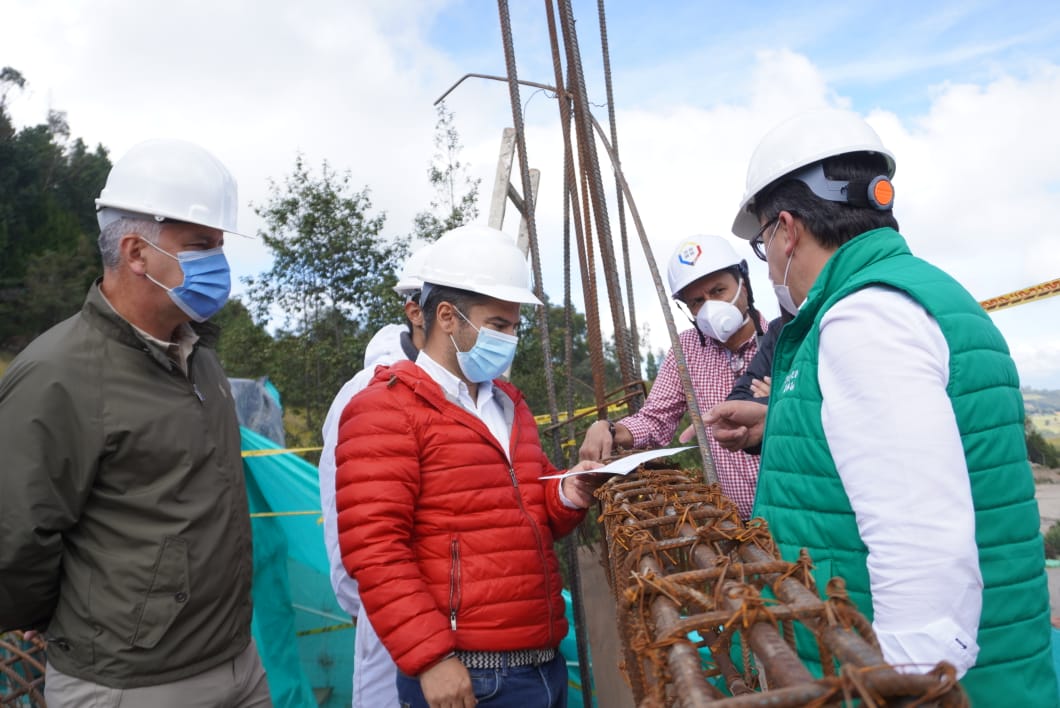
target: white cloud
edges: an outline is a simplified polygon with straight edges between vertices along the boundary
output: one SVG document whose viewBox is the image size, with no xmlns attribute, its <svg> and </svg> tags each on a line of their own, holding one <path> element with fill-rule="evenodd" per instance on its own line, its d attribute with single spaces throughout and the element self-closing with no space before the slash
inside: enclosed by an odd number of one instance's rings
<svg viewBox="0 0 1060 708">
<path fill-rule="evenodd" d="M 1023 338 L 1010 338 L 1009 342 L 1012 355 L 1015 360 L 1020 373 L 1022 385 L 1028 387 L 1054 389 L 1060 388 L 1060 376 L 1057 371 L 1060 360 L 1060 338 L 1050 334 L 1037 341 Z"/>
<path fill-rule="evenodd" d="M 930 108 L 924 115 L 902 118 L 881 110 L 866 116 L 898 157 L 896 213 L 913 250 L 954 275 L 980 300 L 1060 276 L 1060 249 L 1056 248 L 1056 194 L 1060 180 L 1060 166 L 1051 158 L 1060 153 L 1060 134 L 1051 127 L 1052 118 L 1060 112 L 1060 68 L 1045 64 L 1026 78 L 1003 76 L 984 86 L 952 85 L 938 87 Z M 823 80 L 821 71 L 804 57 L 783 51 L 760 53 L 750 83 L 754 88 L 747 105 L 723 105 L 707 110 L 687 107 L 656 111 L 638 110 L 618 113 L 623 162 L 661 271 L 675 242 L 694 233 L 727 234 L 742 191 L 746 161 L 760 136 L 787 112 L 824 105 L 850 105 Z M 1027 384 L 1060 386 L 1060 362 L 1052 335 L 1041 324 L 1060 304 L 1060 298 L 1029 305 L 1024 317 L 999 312 L 994 318 L 1013 348 Z M 666 347 L 665 328 L 646 266 L 635 267 L 639 321 L 650 324 L 653 347 Z M 763 267 L 747 250 L 757 297 L 767 314 L 777 313 Z M 733 239 L 739 249 L 747 244 Z"/>
<path fill-rule="evenodd" d="M 1053 157 L 1060 153 L 1060 137 L 1051 124 L 1060 107 L 1060 67 L 1045 64 L 1023 79 L 1005 75 L 984 86 L 958 85 L 941 86 L 928 113 L 904 126 L 881 126 L 884 140 L 895 145 L 899 166 L 896 178 L 896 211 L 914 250 L 951 273 L 981 300 L 1053 279 L 1060 275 L 1060 250 L 1055 246 L 1058 227 L 1054 212 L 1060 185 L 1060 167 Z M 1060 365 L 1053 332 L 1042 323 L 1055 319 L 1060 300 L 1053 299 L 999 313 L 994 318 L 1013 348 L 1025 382 L 1060 387 Z"/>
<path fill-rule="evenodd" d="M 126 3 L 118 0 L 57 5 L 18 1 L 6 14 L 0 37 L 7 63 L 20 70 L 29 82 L 26 93 L 8 97 L 17 124 L 42 123 L 50 107 L 67 111 L 73 134 L 91 144 L 104 143 L 114 160 L 139 141 L 156 136 L 177 136 L 197 141 L 218 155 L 238 179 L 242 206 L 239 221 L 252 232 L 261 224 L 248 203 L 262 204 L 268 197 L 268 179 L 282 182 L 300 151 L 315 168 L 326 158 L 337 170 L 351 170 L 355 187 L 370 185 L 376 209 L 389 212 L 391 233 L 407 231 L 412 215 L 430 200 L 425 171 L 432 153 L 433 95 L 442 81 L 458 73 L 445 56 L 423 43 L 422 31 L 439 4 L 409 0 L 363 3 L 315 2 L 310 6 L 249 2 Z M 268 253 L 258 241 L 230 240 L 236 275 L 254 274 L 268 267 Z"/>
<path fill-rule="evenodd" d="M 465 72 L 498 72 L 503 65 L 499 37 L 490 56 L 476 43 L 463 55 L 430 44 L 430 25 L 447 3 L 415 0 L 316 0 L 298 5 L 242 0 L 221 3 L 100 0 L 57 4 L 14 0 L 0 29 L 3 63 L 24 72 L 30 90 L 7 98 L 17 123 L 42 122 L 49 107 L 67 111 L 73 134 L 109 147 L 115 158 L 141 139 L 167 134 L 198 141 L 218 154 L 238 177 L 243 202 L 266 200 L 269 178 L 282 182 L 299 150 L 314 167 L 326 158 L 336 170 L 350 169 L 354 186 L 370 185 L 375 206 L 388 214 L 388 234 L 403 234 L 432 197 L 425 172 L 433 151 L 434 100 Z M 928 107 L 915 115 L 897 115 L 884 106 L 866 116 L 898 157 L 896 213 L 914 251 L 954 274 L 976 297 L 984 298 L 1058 277 L 1060 266 L 1055 206 L 1060 185 L 1060 133 L 1052 126 L 1060 110 L 1060 66 L 1024 58 L 1018 74 L 994 65 L 989 83 L 943 83 L 934 87 Z M 715 47 L 667 51 L 664 65 L 615 76 L 622 161 L 661 271 L 675 242 L 693 233 L 729 233 L 752 147 L 770 126 L 797 110 L 825 105 L 853 106 L 856 101 L 836 88 L 842 67 L 826 66 L 807 51 L 787 50 L 775 28 L 734 26 L 728 34 L 733 47 L 764 46 L 744 68 Z M 562 300 L 562 155 L 556 101 L 523 88 L 530 163 L 543 171 L 538 221 L 547 290 L 555 302 Z M 483 178 L 481 206 L 485 218 L 501 130 L 512 122 L 506 84 L 470 79 L 449 98 L 473 173 Z M 1028 383 L 1060 387 L 1060 354 L 1044 323 L 1055 320 L 1060 297 L 996 315 Z M 653 347 L 667 347 L 661 309 L 630 220 L 638 319 L 651 325 Z M 543 27 L 524 28 L 542 18 L 517 16 L 516 43 L 523 78 L 552 82 Z M 230 249 L 239 274 L 255 274 L 267 268 L 269 256 L 259 242 L 232 239 Z M 732 243 L 749 255 L 757 298 L 770 316 L 777 312 L 763 266 L 735 236 Z M 945 26 L 964 17 L 951 8 L 930 19 Z M 595 37 L 580 37 L 586 60 L 598 50 Z M 605 154 L 600 150 L 605 187 L 614 193 Z M 838 32 L 844 13 L 830 16 L 826 34 Z M 257 217 L 244 205 L 240 221 L 256 227 Z M 612 34 L 611 56 L 620 57 L 623 45 Z M 665 103 L 640 100 L 645 95 L 665 95 Z M 943 60 L 958 49 L 939 47 Z M 875 70 L 852 62 L 848 71 Z M 619 218 L 610 214 L 616 239 Z M 604 109 L 593 109 L 606 125 Z"/>
</svg>

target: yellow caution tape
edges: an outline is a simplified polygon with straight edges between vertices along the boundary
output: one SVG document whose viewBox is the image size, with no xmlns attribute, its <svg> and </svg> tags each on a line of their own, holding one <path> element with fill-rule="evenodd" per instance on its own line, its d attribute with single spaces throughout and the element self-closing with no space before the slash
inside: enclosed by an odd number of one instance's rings
<svg viewBox="0 0 1060 708">
<path fill-rule="evenodd" d="M 273 449 L 266 449 L 244 450 L 241 454 L 243 458 L 252 457 L 259 457 L 276 455 L 294 453 L 299 453 L 315 451 L 321 451 L 323 447 L 305 447 L 301 448 Z"/>
<path fill-rule="evenodd" d="M 996 297 L 981 301 L 980 305 L 988 312 L 994 311 L 1060 294 L 1060 279 L 1055 279 Z"/>
<path fill-rule="evenodd" d="M 356 626 L 353 622 L 344 623 L 306 630 L 303 630 L 296 633 L 296 636 L 300 637 L 305 636 L 343 630 L 353 628 Z"/>
<path fill-rule="evenodd" d="M 250 514 L 250 518 L 265 518 L 274 517 L 295 516 L 314 515 L 321 516 L 321 510 L 311 510 L 309 511 L 292 511 L 270 512 L 259 512 Z"/>
<path fill-rule="evenodd" d="M 625 403 L 609 404 L 606 409 L 609 414 L 625 410 L 627 407 Z M 574 417 L 578 417 L 594 411 L 598 410 L 597 406 L 589 406 L 575 410 Z M 539 425 L 544 425 L 552 423 L 551 414 L 535 416 L 535 422 Z M 568 419 L 565 413 L 560 413 L 558 423 L 565 423 Z"/>
</svg>

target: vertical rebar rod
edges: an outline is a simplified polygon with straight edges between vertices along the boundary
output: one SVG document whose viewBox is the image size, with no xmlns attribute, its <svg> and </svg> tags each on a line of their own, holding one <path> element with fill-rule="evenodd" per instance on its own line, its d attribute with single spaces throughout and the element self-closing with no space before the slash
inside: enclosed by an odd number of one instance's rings
<svg viewBox="0 0 1060 708">
<path fill-rule="evenodd" d="M 602 408 L 605 403 L 606 391 L 601 330 L 599 316 L 595 271 L 587 270 L 586 231 L 581 216 L 578 188 L 580 183 L 575 168 L 571 136 L 572 113 L 569 96 L 564 88 L 563 71 L 554 12 L 551 0 L 545 0 L 548 28 L 556 83 L 555 87 L 564 147 L 564 201 L 571 217 L 578 254 L 579 269 L 581 274 L 583 298 L 585 303 L 586 330 L 592 375 L 595 405 Z"/>
<path fill-rule="evenodd" d="M 558 0 L 568 69 L 571 79 L 568 83 L 575 115 L 575 129 L 580 153 L 583 157 L 581 166 L 587 177 L 600 250 L 615 334 L 616 352 L 623 384 L 638 380 L 640 376 L 634 378 L 625 310 L 622 297 L 622 287 L 618 279 L 606 202 L 590 117 L 586 87 L 572 8 L 569 0 Z"/>
<path fill-rule="evenodd" d="M 534 292 L 542 304 L 536 308 L 539 334 L 542 343 L 543 365 L 550 414 L 553 425 L 558 421 L 558 412 L 552 368 L 552 358 L 549 325 L 549 306 L 543 290 L 543 280 L 536 221 L 536 205 L 530 176 L 520 93 L 507 0 L 498 0 L 499 13 L 517 151 L 519 156 L 520 175 L 523 191 L 524 213 L 534 278 Z M 563 463 L 558 428 L 553 428 L 554 462 L 562 467 Z"/>
<path fill-rule="evenodd" d="M 621 189 L 626 196 L 628 204 L 656 290 L 663 313 L 671 343 L 679 378 L 685 395 L 687 410 L 695 432 L 705 481 L 711 484 L 718 483 L 717 472 L 709 446 L 707 432 L 702 419 L 702 413 L 690 375 L 684 350 L 677 332 L 669 300 L 666 295 L 655 259 L 631 191 L 622 171 L 618 165 L 617 158 L 603 133 L 603 129 L 595 119 L 590 116 L 592 123 L 600 137 L 602 145 L 615 166 L 615 175 Z"/>
<path fill-rule="evenodd" d="M 630 252 L 625 213 L 623 193 L 616 176 L 616 209 L 619 220 L 619 229 L 629 313 L 629 324 L 630 346 L 636 372 L 640 373 L 640 351 L 631 266 Z M 607 26 L 604 0 L 598 0 L 598 11 L 605 84 L 611 141 L 614 158 L 613 170 L 620 171 L 618 141 L 610 58 L 607 34 Z M 628 400 L 631 412 L 637 411 L 643 403 L 643 396 L 638 395 Z"/>
</svg>

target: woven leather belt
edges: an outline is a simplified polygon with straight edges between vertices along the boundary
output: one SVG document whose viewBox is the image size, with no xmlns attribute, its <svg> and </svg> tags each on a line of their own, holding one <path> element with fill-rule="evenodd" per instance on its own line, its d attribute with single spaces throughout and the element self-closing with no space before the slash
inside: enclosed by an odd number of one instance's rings
<svg viewBox="0 0 1060 708">
<path fill-rule="evenodd" d="M 507 667 L 535 666 L 549 662 L 556 658 L 557 652 L 555 648 L 549 649 L 531 649 L 499 652 L 458 650 L 454 653 L 467 668 L 476 669 L 499 669 Z"/>
</svg>

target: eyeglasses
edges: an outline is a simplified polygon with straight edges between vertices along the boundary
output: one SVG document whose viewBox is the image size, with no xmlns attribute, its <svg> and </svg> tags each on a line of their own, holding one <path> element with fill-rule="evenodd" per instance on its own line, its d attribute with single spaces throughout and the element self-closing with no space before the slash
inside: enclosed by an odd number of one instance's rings
<svg viewBox="0 0 1060 708">
<path fill-rule="evenodd" d="M 771 219 L 764 224 L 750 241 L 752 249 L 756 256 L 763 261 L 767 261 L 765 247 L 763 243 L 766 230 L 775 223 L 778 223 L 779 215 Z"/>
</svg>

